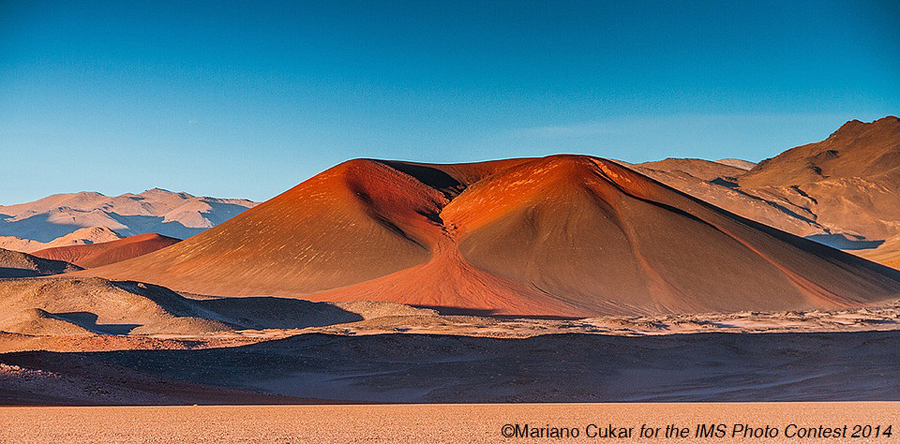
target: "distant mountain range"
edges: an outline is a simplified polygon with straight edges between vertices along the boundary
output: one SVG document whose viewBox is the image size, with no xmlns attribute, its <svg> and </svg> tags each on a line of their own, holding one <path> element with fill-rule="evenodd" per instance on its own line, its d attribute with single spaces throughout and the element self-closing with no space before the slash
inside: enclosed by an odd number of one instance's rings
<svg viewBox="0 0 900 444">
<path fill-rule="evenodd" d="M 33 202 L 0 207 L 0 247 L 19 251 L 30 252 L 53 247 L 99 243 L 142 234 L 154 233 L 182 240 L 204 231 L 256 205 L 256 203 L 245 199 L 224 199 L 194 196 L 186 193 L 178 193 L 156 188 L 137 194 L 127 194 L 111 197 L 95 192 L 84 192 L 53 195 Z"/>
<path fill-rule="evenodd" d="M 900 118 L 889 116 L 870 123 L 855 121 L 848 122 L 823 141 L 794 148 L 748 169 L 697 159 L 671 159 L 632 165 L 635 170 L 684 192 L 739 215 L 885 264 L 900 268 Z"/>
</svg>

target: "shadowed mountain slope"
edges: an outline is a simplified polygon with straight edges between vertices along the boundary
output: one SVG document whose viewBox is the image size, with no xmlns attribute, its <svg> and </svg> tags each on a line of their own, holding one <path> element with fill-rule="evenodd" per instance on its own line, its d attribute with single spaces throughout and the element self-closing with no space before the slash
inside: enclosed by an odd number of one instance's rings
<svg viewBox="0 0 900 444">
<path fill-rule="evenodd" d="M 56 274 L 79 270 L 81 268 L 65 261 L 45 259 L 37 257 L 24 253 L 4 249 L 0 248 L 0 278 L 23 277 L 29 277 Z"/>
</svg>

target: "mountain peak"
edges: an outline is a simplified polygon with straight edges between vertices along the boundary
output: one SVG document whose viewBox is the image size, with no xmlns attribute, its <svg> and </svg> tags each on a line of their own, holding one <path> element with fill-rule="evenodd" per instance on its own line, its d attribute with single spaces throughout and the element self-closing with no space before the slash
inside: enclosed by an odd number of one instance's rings
<svg viewBox="0 0 900 444">
<path fill-rule="evenodd" d="M 142 191 L 144 192 L 139 193 L 139 195 L 158 194 L 177 194 L 167 189 L 166 189 L 158 187 L 153 187 L 153 188 Z"/>
<path fill-rule="evenodd" d="M 851 136 L 855 137 L 864 132 L 875 131 L 888 131 L 900 128 L 900 118 L 893 116 L 887 116 L 867 123 L 856 119 L 849 121 L 844 124 L 828 138 L 847 136 Z"/>
<path fill-rule="evenodd" d="M 752 170 L 740 178 L 741 185 L 750 187 L 799 185 L 829 179 L 860 177 L 865 178 L 874 177 L 891 172 L 896 173 L 900 170 L 900 118 L 888 116 L 869 123 L 853 120 L 846 123 L 824 140 L 790 149 L 773 158 L 763 161 Z"/>
<path fill-rule="evenodd" d="M 188 199 L 196 197 L 186 192 L 176 192 L 161 188 L 155 186 L 154 188 L 146 190 L 138 194 L 138 196 L 146 198 L 169 199 L 173 198 Z"/>
</svg>

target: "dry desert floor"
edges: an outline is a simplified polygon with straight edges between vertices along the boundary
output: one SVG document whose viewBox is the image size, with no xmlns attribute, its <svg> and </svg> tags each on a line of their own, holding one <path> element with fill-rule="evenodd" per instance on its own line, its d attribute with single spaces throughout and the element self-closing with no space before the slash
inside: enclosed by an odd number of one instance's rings
<svg viewBox="0 0 900 444">
<path fill-rule="evenodd" d="M 402 443 L 459 442 L 594 442 L 598 441 L 639 442 L 835 442 L 884 443 L 900 441 L 900 402 L 859 402 L 837 403 L 812 402 L 800 403 L 514 404 L 339 405 L 265 406 L 134 407 L 0 407 L 0 441 L 21 443 L 38 442 L 230 442 L 398 442 Z M 572 439 L 509 437 L 503 435 L 524 431 L 525 424 L 544 433 L 566 430 L 579 436 Z M 698 438 L 696 434 L 701 423 L 711 430 L 721 430 L 721 437 Z M 614 427 L 616 439 L 604 437 Z M 682 433 L 688 437 L 665 436 L 668 427 L 669 434 Z M 889 426 L 891 437 L 882 434 Z"/>
</svg>

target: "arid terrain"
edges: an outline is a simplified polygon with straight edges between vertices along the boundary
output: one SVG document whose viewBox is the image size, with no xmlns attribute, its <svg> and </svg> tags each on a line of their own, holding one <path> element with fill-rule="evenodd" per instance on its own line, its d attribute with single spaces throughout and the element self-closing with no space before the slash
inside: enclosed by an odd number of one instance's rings
<svg viewBox="0 0 900 444">
<path fill-rule="evenodd" d="M 747 443 L 900 443 L 900 0 L 788 2 L 640 1 L 109 1 L 0 0 L 0 443 L 542 443 L 546 442 Z"/>
<path fill-rule="evenodd" d="M 876 401 L 900 399 L 900 271 L 891 267 L 900 189 L 900 120 L 889 116 L 872 123 L 849 122 L 823 142 L 797 147 L 766 161 L 671 159 L 635 165 L 591 156 L 561 155 L 460 164 L 435 164 L 365 159 L 346 161 L 261 204 L 203 198 L 157 190 L 111 198 L 96 194 L 58 195 L 23 206 L 0 207 L 11 214 L 0 229 L 69 230 L 56 247 L 25 251 L 0 250 L 0 405 L 139 405 L 353 403 L 791 401 Z M 198 233 L 184 240 L 133 230 L 175 222 Z M 92 226 L 88 217 L 131 221 L 124 227 Z M 59 232 L 30 240 L 52 240 Z M 64 218 L 81 227 L 59 225 Z"/>
<path fill-rule="evenodd" d="M 630 437 L 616 441 L 635 442 L 689 442 L 698 440 L 736 442 L 784 440 L 787 434 L 791 440 L 814 443 L 835 442 L 883 443 L 896 441 L 897 403 L 861 402 L 857 403 L 781 403 L 599 404 L 522 404 L 355 405 L 271 406 L 97 407 L 0 408 L 0 441 L 25 443 L 66 441 L 138 443 L 171 441 L 173 437 L 192 442 L 244 442 L 253 443 L 286 442 L 322 443 L 346 442 L 439 443 L 520 441 L 535 442 L 589 442 L 598 440 L 608 427 L 625 428 Z M 577 429 L 579 436 L 574 439 L 504 438 L 503 428 L 507 425 Z M 852 437 L 856 425 L 884 428 L 893 424 L 892 437 L 874 437 L 870 428 L 868 438 L 843 438 L 843 426 L 847 426 L 847 435 Z M 699 425 L 720 422 L 725 425 L 723 439 L 695 437 Z M 810 429 L 818 430 L 820 426 L 841 430 L 841 438 L 809 438 Z M 664 438 L 667 425 L 688 429 L 688 438 Z M 753 432 L 767 427 L 778 430 L 778 438 L 751 438 Z M 641 426 L 659 433 L 659 437 L 640 438 Z"/>
<path fill-rule="evenodd" d="M 148 282 L 181 291 L 220 296 L 274 295 L 324 301 L 372 300 L 438 308 L 445 313 L 575 317 L 608 314 L 649 314 L 849 307 L 889 299 L 900 293 L 900 272 L 725 212 L 609 161 L 585 156 L 552 156 L 548 158 L 447 166 L 361 160 L 343 163 L 206 232 L 160 251 L 76 274 Z"/>
<path fill-rule="evenodd" d="M 889 116 L 870 123 L 855 121 L 848 122 L 823 141 L 794 148 L 758 164 L 713 162 L 697 159 L 670 159 L 633 165 L 636 170 L 668 185 L 741 216 L 897 268 L 900 264 L 900 210 L 897 204 L 900 199 L 900 118 Z"/>
<path fill-rule="evenodd" d="M 318 303 L 286 298 L 218 298 L 176 293 L 164 288 L 141 283 L 74 278 L 36 278 L 0 281 L 0 296 L 12 316 L 0 321 L 0 400 L 5 404 L 118 405 L 339 402 L 539 402 L 818 400 L 890 400 L 900 398 L 900 379 L 896 378 L 900 301 L 865 308 L 780 312 L 750 312 L 558 319 L 442 315 L 434 310 L 381 302 Z"/>
</svg>

